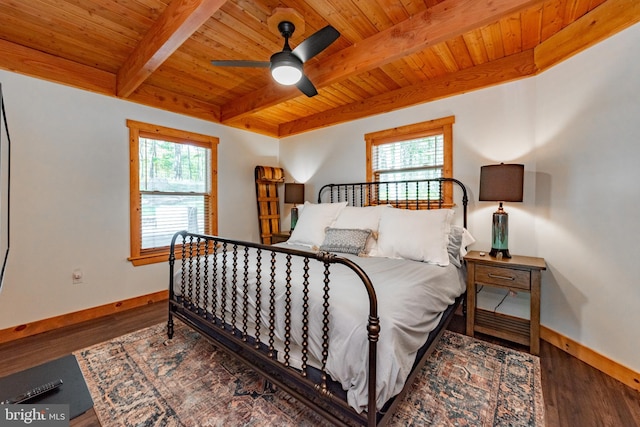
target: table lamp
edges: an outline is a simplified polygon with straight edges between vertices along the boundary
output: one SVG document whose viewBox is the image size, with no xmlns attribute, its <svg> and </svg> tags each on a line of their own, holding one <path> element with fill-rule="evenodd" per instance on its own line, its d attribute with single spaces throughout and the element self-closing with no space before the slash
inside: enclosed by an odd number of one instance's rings
<svg viewBox="0 0 640 427">
<path fill-rule="evenodd" d="M 497 211 L 493 213 L 492 232 L 492 247 L 490 252 L 490 256 L 495 257 L 499 255 L 506 258 L 511 258 L 508 248 L 508 215 L 503 208 L 503 202 L 523 202 L 523 188 L 524 168 L 524 164 L 506 164 L 502 163 L 498 165 L 481 166 L 479 201 L 499 201 L 499 207 Z"/>
<path fill-rule="evenodd" d="M 298 183 L 285 183 L 285 191 L 284 204 L 291 204 L 295 205 L 291 209 L 291 225 L 290 230 L 293 231 L 296 225 L 298 218 L 298 209 L 296 205 L 304 203 L 304 184 Z"/>
</svg>

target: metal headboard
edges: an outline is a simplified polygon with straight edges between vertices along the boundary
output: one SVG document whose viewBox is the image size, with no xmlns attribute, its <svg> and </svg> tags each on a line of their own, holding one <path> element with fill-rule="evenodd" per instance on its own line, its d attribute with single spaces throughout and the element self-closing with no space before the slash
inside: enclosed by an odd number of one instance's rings
<svg viewBox="0 0 640 427">
<path fill-rule="evenodd" d="M 378 182 L 369 182 L 338 184 L 326 184 L 318 191 L 318 203 L 327 202 L 346 202 L 351 206 L 359 207 L 386 204 L 390 204 L 396 207 L 407 209 L 439 209 L 449 207 L 445 202 L 445 197 L 449 194 L 452 201 L 454 196 L 453 185 L 457 185 L 462 191 L 463 226 L 467 228 L 467 214 L 468 198 L 466 189 L 463 183 L 453 178 L 435 178 L 431 179 Z"/>
</svg>

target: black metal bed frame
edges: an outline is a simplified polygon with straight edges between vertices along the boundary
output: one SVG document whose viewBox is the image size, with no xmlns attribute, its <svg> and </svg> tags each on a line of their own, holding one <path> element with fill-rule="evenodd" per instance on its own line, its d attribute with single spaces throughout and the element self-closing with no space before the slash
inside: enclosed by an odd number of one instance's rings
<svg viewBox="0 0 640 427">
<path fill-rule="evenodd" d="M 444 331 L 463 296 L 447 309 L 440 322 L 418 354 L 412 371 L 401 393 L 393 398 L 379 411 L 368 411 L 358 414 L 347 404 L 344 390 L 324 371 L 329 354 L 330 312 L 330 281 L 331 267 L 336 264 L 346 266 L 359 278 L 367 292 L 369 304 L 367 331 L 369 344 L 368 365 L 368 408 L 376 408 L 376 384 L 377 346 L 380 330 L 377 299 L 374 285 L 364 271 L 350 259 L 324 252 L 312 253 L 279 246 L 272 246 L 180 231 L 175 234 L 171 242 L 168 329 L 169 339 L 174 335 L 174 317 L 200 332 L 224 351 L 244 362 L 268 380 L 311 408 L 335 425 L 383 425 L 387 423 L 437 341 Z M 318 201 L 327 200 L 333 202 L 345 201 L 354 206 L 388 204 L 407 209 L 434 209 L 444 207 L 445 185 L 456 184 L 462 191 L 463 222 L 466 227 L 468 202 L 466 189 L 460 181 L 450 178 L 439 178 L 428 180 L 415 180 L 398 183 L 372 183 L 330 184 L 320 188 Z M 278 260 L 285 263 L 286 274 L 285 323 L 285 337 L 282 354 L 278 354 L 275 344 L 275 273 Z M 309 265 L 314 262 L 323 264 L 323 314 L 322 325 L 309 324 Z M 260 307 L 262 303 L 269 303 L 269 325 L 262 325 L 258 321 L 249 332 L 248 307 L 249 290 L 247 266 L 250 252 L 256 255 L 256 290 L 252 296 Z M 308 331 L 315 327 L 322 330 L 322 365 L 319 369 L 308 365 Z M 290 363 L 291 331 L 297 326 L 302 337 L 302 367 L 293 368 Z M 302 325 L 292 325 L 290 310 L 293 286 L 302 287 Z M 292 261 L 299 258 L 303 260 L 304 272 L 301 277 L 293 277 L 291 271 Z M 395 200 L 382 199 L 380 194 L 389 194 L 388 187 L 402 185 L 412 187 L 400 193 L 394 189 Z M 242 295 L 233 297 L 231 307 L 227 307 L 227 291 L 241 289 Z M 179 262 L 180 284 L 174 283 L 177 259 Z M 204 284 L 220 287 L 212 293 Z M 432 187 L 437 186 L 437 198 L 433 198 Z M 410 200 L 410 194 L 427 201 Z M 428 189 L 426 196 L 419 188 Z"/>
<path fill-rule="evenodd" d="M 339 184 L 327 184 L 320 188 L 318 195 L 318 204 L 324 201 L 333 202 L 347 202 L 352 206 L 391 205 L 397 208 L 412 209 L 439 209 L 447 207 L 447 196 L 453 201 L 455 196 L 452 189 L 446 186 L 455 184 L 461 191 L 460 198 L 463 210 L 463 226 L 467 228 L 467 217 L 468 197 L 466 188 L 462 182 L 453 178 L 435 178 L 415 180 L 366 182 Z"/>
</svg>

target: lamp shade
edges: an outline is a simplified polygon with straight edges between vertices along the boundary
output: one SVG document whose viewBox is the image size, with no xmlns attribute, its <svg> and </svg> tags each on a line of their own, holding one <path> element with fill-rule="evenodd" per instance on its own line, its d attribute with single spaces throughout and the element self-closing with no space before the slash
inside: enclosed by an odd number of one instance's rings
<svg viewBox="0 0 640 427">
<path fill-rule="evenodd" d="M 506 164 L 502 163 L 498 165 L 481 166 L 479 201 L 519 202 L 523 202 L 523 190 L 524 168 L 524 164 Z"/>
<path fill-rule="evenodd" d="M 304 191 L 304 184 L 298 183 L 285 183 L 285 192 L 284 203 L 293 204 L 303 204 L 305 200 Z"/>
</svg>

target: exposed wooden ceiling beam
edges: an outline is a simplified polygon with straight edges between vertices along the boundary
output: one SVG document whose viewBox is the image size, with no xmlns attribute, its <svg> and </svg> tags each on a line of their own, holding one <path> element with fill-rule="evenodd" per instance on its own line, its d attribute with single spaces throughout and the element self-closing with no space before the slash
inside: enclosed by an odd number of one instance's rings
<svg viewBox="0 0 640 427">
<path fill-rule="evenodd" d="M 423 12 L 351 46 L 305 69 L 305 73 L 318 88 L 343 80 L 353 75 L 377 68 L 398 59 L 498 20 L 505 16 L 522 11 L 544 1 L 542 0 L 445 0 Z M 221 119 L 224 123 L 299 96 L 299 92 L 285 89 L 271 81 L 267 86 L 246 96 L 233 101 L 223 107 Z"/>
<path fill-rule="evenodd" d="M 247 117 L 245 118 L 239 119 L 236 121 L 226 125 L 229 126 L 240 129 L 276 138 L 278 138 L 279 126 L 264 121 L 254 117 Z"/>
<path fill-rule="evenodd" d="M 172 0 L 162 14 L 134 49 L 117 73 L 117 96 L 128 97 L 176 50 L 224 4 L 226 0 Z"/>
<path fill-rule="evenodd" d="M 68 60 L 4 40 L 0 40 L 0 68 L 42 79 L 103 94 L 111 95 L 115 93 L 116 80 L 114 74 Z"/>
<path fill-rule="evenodd" d="M 187 115 L 209 121 L 219 122 L 220 114 L 220 110 L 218 106 L 204 102 L 147 84 L 142 84 L 127 100 L 150 106 L 168 111 Z"/>
<path fill-rule="evenodd" d="M 280 125 L 279 136 L 284 137 L 361 118 L 443 98 L 535 75 L 537 70 L 535 66 L 533 48 L 526 51 L 497 60 L 449 74 L 429 81 L 393 91 L 326 111 L 297 120 Z"/>
<path fill-rule="evenodd" d="M 555 34 L 543 42 L 535 48 L 535 59 L 539 70 L 543 71 L 626 28 L 631 26 L 640 21 L 640 2 L 636 0 L 609 0 L 594 9 Z"/>
</svg>

